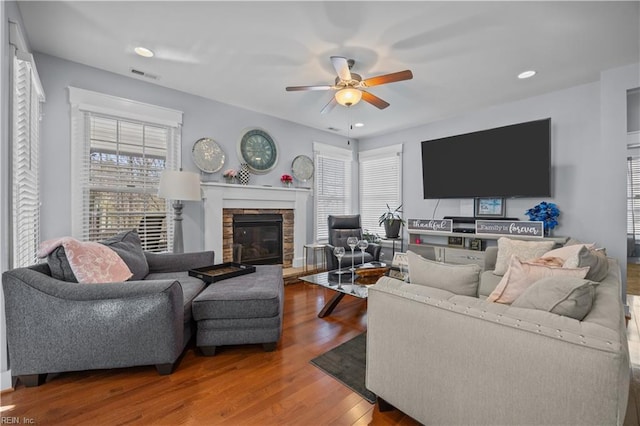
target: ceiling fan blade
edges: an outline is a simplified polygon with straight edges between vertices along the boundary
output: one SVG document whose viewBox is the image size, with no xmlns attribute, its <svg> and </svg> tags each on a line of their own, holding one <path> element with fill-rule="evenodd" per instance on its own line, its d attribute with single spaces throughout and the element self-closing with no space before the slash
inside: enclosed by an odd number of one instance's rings
<svg viewBox="0 0 640 426">
<path fill-rule="evenodd" d="M 363 100 L 371 104 L 380 109 L 384 109 L 390 105 L 390 104 L 378 97 L 368 92 L 364 91 L 362 91 L 362 100 Z"/>
<path fill-rule="evenodd" d="M 321 114 L 325 114 L 331 111 L 337 104 L 335 97 L 332 97 L 330 101 L 325 105 L 321 111 Z"/>
<path fill-rule="evenodd" d="M 379 76 L 366 79 L 360 83 L 365 87 L 370 87 L 383 84 L 400 81 L 412 79 L 413 75 L 410 70 L 402 71 Z"/>
<path fill-rule="evenodd" d="M 314 91 L 329 90 L 333 88 L 333 86 L 329 85 L 319 85 L 317 86 L 292 86 L 286 87 L 286 91 Z"/>
<path fill-rule="evenodd" d="M 332 63 L 339 78 L 342 80 L 348 81 L 351 80 L 351 75 L 347 59 L 343 57 L 331 56 L 330 58 Z"/>
</svg>

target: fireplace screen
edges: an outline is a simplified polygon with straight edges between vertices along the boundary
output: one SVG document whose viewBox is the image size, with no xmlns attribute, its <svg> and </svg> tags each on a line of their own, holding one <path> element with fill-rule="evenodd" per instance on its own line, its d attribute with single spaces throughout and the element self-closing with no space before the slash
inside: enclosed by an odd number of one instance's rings
<svg viewBox="0 0 640 426">
<path fill-rule="evenodd" d="M 252 264 L 283 264 L 283 250 L 282 227 L 283 220 L 281 214 L 235 214 L 233 217 L 233 262 Z"/>
</svg>

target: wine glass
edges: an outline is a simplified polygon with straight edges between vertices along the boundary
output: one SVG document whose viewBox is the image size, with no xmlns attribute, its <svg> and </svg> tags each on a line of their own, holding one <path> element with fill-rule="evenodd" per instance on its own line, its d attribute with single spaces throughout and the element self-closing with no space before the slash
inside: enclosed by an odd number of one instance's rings
<svg viewBox="0 0 640 426">
<path fill-rule="evenodd" d="M 363 239 L 363 240 L 358 241 L 357 247 L 361 250 L 362 254 L 362 264 L 364 264 L 364 253 L 369 244 L 368 241 L 367 241 Z"/>
<path fill-rule="evenodd" d="M 341 274 L 341 260 L 345 253 L 345 248 L 343 247 L 338 247 L 340 246 L 336 247 L 335 247 L 333 252 L 337 259 L 338 259 L 338 263 L 339 267 L 338 270 L 338 274 Z"/>
<path fill-rule="evenodd" d="M 358 238 L 354 236 L 350 236 L 347 240 L 347 243 L 351 249 L 352 259 L 352 264 L 351 271 L 355 271 L 354 262 L 354 250 L 357 245 L 358 245 Z"/>
</svg>

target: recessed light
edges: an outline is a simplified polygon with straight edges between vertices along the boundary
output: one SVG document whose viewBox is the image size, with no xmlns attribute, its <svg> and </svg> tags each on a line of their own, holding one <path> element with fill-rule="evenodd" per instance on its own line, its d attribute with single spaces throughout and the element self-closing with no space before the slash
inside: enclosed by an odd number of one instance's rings
<svg viewBox="0 0 640 426">
<path fill-rule="evenodd" d="M 154 56 L 154 52 L 144 47 L 139 46 L 134 48 L 135 53 L 143 57 L 149 58 Z"/>
<path fill-rule="evenodd" d="M 354 123 L 354 127 L 361 128 L 359 127 L 364 127 L 364 123 L 358 122 L 359 123 Z"/>
<path fill-rule="evenodd" d="M 536 74 L 536 71 L 532 70 L 527 70 L 529 71 L 525 71 L 519 74 L 518 77 L 520 79 L 526 79 L 532 77 Z"/>
</svg>

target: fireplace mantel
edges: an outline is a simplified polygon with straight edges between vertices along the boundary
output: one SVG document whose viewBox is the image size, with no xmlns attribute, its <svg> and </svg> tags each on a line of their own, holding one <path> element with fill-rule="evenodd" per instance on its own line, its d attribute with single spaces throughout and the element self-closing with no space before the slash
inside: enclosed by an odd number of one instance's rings
<svg viewBox="0 0 640 426">
<path fill-rule="evenodd" d="M 216 261 L 221 264 L 223 249 L 223 209 L 294 209 L 294 250 L 293 267 L 299 267 L 303 265 L 303 247 L 306 242 L 308 211 L 307 205 L 311 190 L 304 188 L 286 188 L 262 186 L 229 184 L 209 182 L 201 183 L 204 200 L 204 250 L 213 250 L 216 255 Z"/>
</svg>

